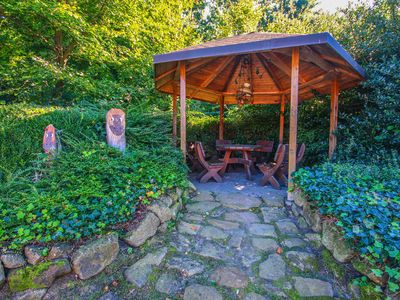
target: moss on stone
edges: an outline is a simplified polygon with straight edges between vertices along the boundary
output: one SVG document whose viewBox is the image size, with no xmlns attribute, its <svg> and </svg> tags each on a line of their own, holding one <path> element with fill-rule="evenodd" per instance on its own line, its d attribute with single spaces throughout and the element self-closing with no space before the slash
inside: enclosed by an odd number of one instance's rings
<svg viewBox="0 0 400 300">
<path fill-rule="evenodd" d="M 46 286 L 42 283 L 35 282 L 35 279 L 48 269 L 54 262 L 45 262 L 34 266 L 28 266 L 24 268 L 18 269 L 10 273 L 8 279 L 9 287 L 11 291 L 16 292 L 23 291 L 29 289 L 36 289 L 45 288 Z M 57 264 L 61 262 L 56 262 Z"/>
<path fill-rule="evenodd" d="M 333 273 L 333 274 L 337 279 L 342 280 L 345 278 L 346 271 L 344 267 L 334 259 L 331 253 L 326 249 L 324 249 L 321 253 L 323 261 L 329 272 Z"/>
</svg>

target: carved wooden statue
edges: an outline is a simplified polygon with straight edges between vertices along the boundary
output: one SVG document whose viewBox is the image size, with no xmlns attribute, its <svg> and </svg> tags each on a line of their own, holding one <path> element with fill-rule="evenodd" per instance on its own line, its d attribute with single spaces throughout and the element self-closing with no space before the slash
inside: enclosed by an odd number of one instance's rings
<svg viewBox="0 0 400 300">
<path fill-rule="evenodd" d="M 125 119 L 125 114 L 123 110 L 119 109 L 112 108 L 107 112 L 106 119 L 106 124 L 107 142 L 109 146 L 122 150 L 120 151 L 125 151 L 126 146 L 125 127 L 126 126 Z"/>
<path fill-rule="evenodd" d="M 56 128 L 51 124 L 47 126 L 44 131 L 43 142 L 43 149 L 46 154 L 55 154 L 57 151 L 56 131 Z"/>
</svg>

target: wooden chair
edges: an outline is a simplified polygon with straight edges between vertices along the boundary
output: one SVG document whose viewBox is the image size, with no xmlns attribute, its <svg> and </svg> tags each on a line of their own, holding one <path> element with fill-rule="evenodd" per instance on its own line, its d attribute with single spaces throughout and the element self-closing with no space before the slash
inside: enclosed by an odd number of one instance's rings
<svg viewBox="0 0 400 300">
<path fill-rule="evenodd" d="M 194 142 L 191 141 L 187 143 L 187 156 L 190 169 L 193 172 L 202 172 L 204 169 L 200 163 L 196 156 L 195 149 L 195 142 Z"/>
<path fill-rule="evenodd" d="M 203 183 L 207 182 L 209 179 L 213 178 L 218 183 L 222 182 L 222 177 L 217 173 L 224 167 L 224 163 L 210 163 L 206 161 L 205 157 L 205 153 L 201 142 L 195 142 L 195 148 L 196 156 L 201 165 L 205 168 L 204 169 L 199 175 L 198 178 L 202 184 Z"/>
<path fill-rule="evenodd" d="M 283 163 L 282 163 L 280 168 L 277 170 L 276 175 L 279 180 L 286 186 L 287 186 L 288 182 L 288 165 L 289 149 L 289 145 L 285 144 L 286 151 L 285 152 Z M 305 145 L 303 142 L 299 148 L 297 145 L 296 163 L 297 167 L 302 160 L 304 156 L 305 150 Z"/>
<path fill-rule="evenodd" d="M 275 157 L 276 158 L 274 162 L 266 164 L 267 163 L 262 163 L 257 165 L 260 170 L 263 174 L 263 178 L 261 180 L 261 185 L 265 185 L 269 182 L 275 189 L 280 189 L 280 185 L 278 180 L 275 178 L 275 174 L 280 167 L 284 159 L 285 152 L 286 150 L 286 146 L 281 144 L 280 144 L 276 152 Z"/>
<path fill-rule="evenodd" d="M 253 154 L 251 159 L 253 162 L 254 163 L 259 162 L 262 158 L 262 161 L 267 161 L 269 160 L 269 156 L 267 157 L 263 157 L 265 153 L 271 153 L 273 150 L 274 143 L 273 141 L 263 140 L 258 140 L 257 142 L 256 140 L 256 145 L 260 145 L 262 147 L 257 149 L 254 152 L 254 157 Z"/>
</svg>

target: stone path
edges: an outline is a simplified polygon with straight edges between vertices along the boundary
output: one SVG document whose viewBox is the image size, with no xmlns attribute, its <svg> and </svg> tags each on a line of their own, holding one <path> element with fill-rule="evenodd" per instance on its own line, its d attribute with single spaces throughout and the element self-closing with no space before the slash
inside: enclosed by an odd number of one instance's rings
<svg viewBox="0 0 400 300">
<path fill-rule="evenodd" d="M 199 193 L 189 200 L 175 227 L 156 237 L 138 249 L 123 246 L 119 259 L 108 268 L 104 274 L 83 285 L 66 285 L 58 284 L 54 289 L 53 295 L 75 295 L 95 299 L 168 299 L 201 300 L 236 299 L 255 300 L 268 299 L 298 299 L 302 297 L 329 297 L 349 298 L 346 288 L 328 271 L 320 252 L 320 242 L 317 235 L 301 227 L 294 216 L 290 215 L 285 207 L 286 191 L 277 191 L 267 187 L 262 188 L 253 181 L 248 181 L 243 178 L 243 174 L 228 173 L 224 183 L 195 184 Z"/>
</svg>

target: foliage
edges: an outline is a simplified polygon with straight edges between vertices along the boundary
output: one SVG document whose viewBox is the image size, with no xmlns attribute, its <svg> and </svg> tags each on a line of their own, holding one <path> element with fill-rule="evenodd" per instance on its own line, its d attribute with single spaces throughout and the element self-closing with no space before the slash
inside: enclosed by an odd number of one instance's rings
<svg viewBox="0 0 400 300">
<path fill-rule="evenodd" d="M 162 115 L 143 113 L 133 109 L 127 109 L 127 132 L 128 148 L 125 154 L 108 147 L 104 142 L 104 118 L 106 109 L 110 104 L 104 107 L 85 104 L 73 108 L 43 107 L 29 107 L 25 105 L 5 106 L 2 112 L 5 116 L 2 125 L 2 139 L 0 153 L 3 158 L 1 166 L 2 173 L 0 189 L 0 242 L 11 242 L 10 246 L 15 248 L 30 242 L 50 242 L 60 240 L 78 239 L 103 232 L 119 223 L 132 219 L 139 203 L 145 205 L 164 192 L 177 186 L 184 187 L 186 180 L 186 167 L 182 164 L 181 154 L 172 146 L 169 138 L 165 131 L 169 129 Z M 48 123 L 53 123 L 55 127 L 62 130 L 61 140 L 63 147 L 62 153 L 53 160 L 49 160 L 46 155 L 40 154 L 43 129 Z"/>
<path fill-rule="evenodd" d="M 151 55 L 157 52 L 164 52 L 185 46 L 195 39 L 190 17 L 187 13 L 194 1 L 165 0 L 149 1 L 130 1 L 126 0 L 110 1 L 97 0 L 93 1 L 80 0 L 54 1 L 36 0 L 30 1 L 6 0 L 0 2 L 0 40 L 2 45 L 0 49 L 0 99 L 8 102 L 29 101 L 48 103 L 65 103 L 78 102 L 82 100 L 97 101 L 104 98 L 118 100 L 123 99 L 127 102 L 143 100 L 149 101 L 160 100 L 155 95 L 152 84 Z"/>
<path fill-rule="evenodd" d="M 391 165 L 384 165 L 380 166 L 348 163 L 340 164 L 327 163 L 317 167 L 301 169 L 295 173 L 294 179 L 295 183 L 309 198 L 312 203 L 318 207 L 321 213 L 337 220 L 336 225 L 342 228 L 345 238 L 352 240 L 362 255 L 372 262 L 375 267 L 372 271 L 379 277 L 386 273 L 389 278 L 388 287 L 390 293 L 400 291 L 400 184 L 399 161 L 393 160 Z"/>
</svg>

